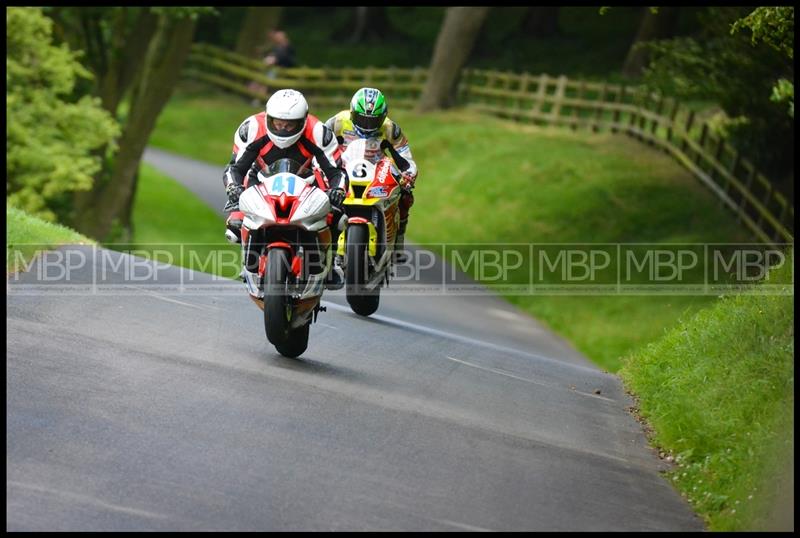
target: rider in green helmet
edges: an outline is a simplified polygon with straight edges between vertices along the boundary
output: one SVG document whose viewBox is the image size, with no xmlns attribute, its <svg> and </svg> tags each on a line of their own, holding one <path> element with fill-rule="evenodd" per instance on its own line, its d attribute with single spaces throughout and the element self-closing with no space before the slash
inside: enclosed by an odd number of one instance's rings
<svg viewBox="0 0 800 538">
<path fill-rule="evenodd" d="M 344 151 L 350 142 L 356 139 L 367 139 L 366 159 L 376 164 L 382 157 L 381 143 L 385 140 L 408 162 L 408 167 L 400 173 L 403 192 L 399 203 L 400 219 L 398 234 L 395 245 L 401 262 L 403 258 L 404 236 L 408 221 L 409 210 L 414 200 L 412 192 L 417 176 L 417 167 L 413 159 L 407 138 L 398 125 L 388 117 L 388 105 L 384 94 L 376 88 L 364 87 L 356 91 L 351 100 L 350 109 L 341 111 L 327 120 L 326 124 L 339 139 Z"/>
</svg>

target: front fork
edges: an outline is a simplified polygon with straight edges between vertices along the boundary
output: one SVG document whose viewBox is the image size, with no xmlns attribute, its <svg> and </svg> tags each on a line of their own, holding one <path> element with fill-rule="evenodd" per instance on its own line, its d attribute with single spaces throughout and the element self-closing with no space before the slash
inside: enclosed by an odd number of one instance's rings
<svg viewBox="0 0 800 538">
<path fill-rule="evenodd" d="M 368 251 L 369 255 L 374 259 L 377 253 L 377 230 L 374 224 L 369 220 L 359 217 L 350 217 L 348 220 L 348 225 L 365 224 L 368 229 L 369 238 Z M 337 249 L 337 255 L 344 257 L 345 253 L 346 239 L 346 227 L 345 230 L 339 235 Z"/>
</svg>

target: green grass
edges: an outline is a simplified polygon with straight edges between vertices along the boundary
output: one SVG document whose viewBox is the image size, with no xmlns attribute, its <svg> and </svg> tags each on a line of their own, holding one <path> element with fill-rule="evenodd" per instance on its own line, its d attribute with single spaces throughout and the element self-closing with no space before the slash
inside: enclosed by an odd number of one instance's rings
<svg viewBox="0 0 800 538">
<path fill-rule="evenodd" d="M 785 496 L 791 489 L 790 480 L 793 452 L 794 366 L 793 295 L 741 295 L 727 297 L 683 320 L 661 338 L 628 358 L 620 374 L 628 388 L 637 395 L 640 412 L 654 430 L 653 442 L 667 452 L 677 456 L 678 468 L 667 475 L 713 530 L 747 530 L 775 528 L 765 515 L 792 509 L 792 501 Z M 790 262 L 770 275 L 770 282 L 789 282 Z"/>
<path fill-rule="evenodd" d="M 738 225 L 690 175 L 666 156 L 623 136 L 526 127 L 487 118 L 454 112 L 434 114 L 403 124 L 414 144 L 414 153 L 421 170 L 408 235 L 418 242 L 479 243 L 527 242 L 544 243 L 689 242 L 726 242 L 746 239 Z M 682 314 L 708 304 L 714 298 L 699 296 L 508 296 L 509 300 L 547 323 L 598 364 L 610 371 L 617 371 L 622 356 L 663 334 Z M 511 277 L 522 284 L 528 280 L 525 272 Z"/>
<path fill-rule="evenodd" d="M 391 114 L 409 136 L 420 171 L 408 232 L 409 238 L 419 243 L 500 243 L 735 242 L 749 239 L 738 224 L 694 178 L 669 157 L 622 135 L 602 134 L 525 126 L 459 110 L 421 115 L 396 110 Z M 711 303 L 714 297 L 701 296 L 507 296 L 510 301 L 548 324 L 604 369 L 617 371 L 622 357 L 662 335 L 678 318 Z M 195 88 L 176 93 L 160 117 L 150 144 L 221 166 L 229 158 L 234 131 L 246 116 L 256 111 L 240 98 L 207 94 Z M 312 100 L 310 110 L 324 120 L 336 110 L 315 108 Z M 526 271 L 510 274 L 510 282 L 528 283 Z"/>
<path fill-rule="evenodd" d="M 61 225 L 44 221 L 21 210 L 11 206 L 7 203 L 7 272 L 15 272 L 22 269 L 37 253 L 63 244 L 96 244 L 93 240 L 86 237 L 73 230 Z"/>
<path fill-rule="evenodd" d="M 225 227 L 223 219 L 190 191 L 170 177 L 163 174 L 146 164 L 142 164 L 132 217 L 133 227 L 132 245 L 113 245 L 118 249 L 136 248 L 161 262 L 173 264 L 230 278 L 235 278 L 239 275 L 240 248 L 225 241 L 224 236 Z"/>
</svg>

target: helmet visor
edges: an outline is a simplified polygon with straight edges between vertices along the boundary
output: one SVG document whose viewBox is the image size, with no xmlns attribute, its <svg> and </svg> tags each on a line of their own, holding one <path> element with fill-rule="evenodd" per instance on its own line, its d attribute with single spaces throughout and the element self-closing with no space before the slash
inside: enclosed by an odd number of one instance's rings
<svg viewBox="0 0 800 538">
<path fill-rule="evenodd" d="M 355 126 L 359 127 L 362 131 L 374 131 L 380 128 L 384 121 L 386 116 L 385 114 L 377 116 L 368 115 L 364 115 L 354 111 L 352 111 L 351 118 Z"/>
<path fill-rule="evenodd" d="M 269 130 L 273 135 L 281 137 L 290 137 L 300 132 L 303 127 L 304 121 L 303 119 L 286 119 L 274 118 L 268 115 L 267 120 L 267 126 Z"/>
</svg>

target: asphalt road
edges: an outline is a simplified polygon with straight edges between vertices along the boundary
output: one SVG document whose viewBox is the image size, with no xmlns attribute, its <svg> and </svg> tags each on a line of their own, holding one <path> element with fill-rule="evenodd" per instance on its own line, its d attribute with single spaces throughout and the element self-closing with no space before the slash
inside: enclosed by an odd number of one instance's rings
<svg viewBox="0 0 800 538">
<path fill-rule="evenodd" d="M 299 359 L 281 358 L 265 340 L 261 313 L 237 283 L 226 284 L 206 274 L 152 265 L 119 253 L 84 247 L 74 250 L 68 276 L 58 269 L 64 248 L 40 258 L 51 263 L 11 277 L 7 286 L 7 531 L 256 530 L 336 531 L 577 530 L 702 530 L 702 523 L 658 471 L 664 468 L 626 408 L 632 404 L 617 377 L 604 373 L 530 317 L 492 296 L 386 296 L 374 318 L 364 319 L 350 312 L 340 292 L 324 296 L 328 309 L 312 327 L 309 348 Z M 211 183 L 221 197 L 220 169 L 195 165 L 193 182 Z M 152 278 L 132 281 L 130 267 L 152 267 Z"/>
</svg>

